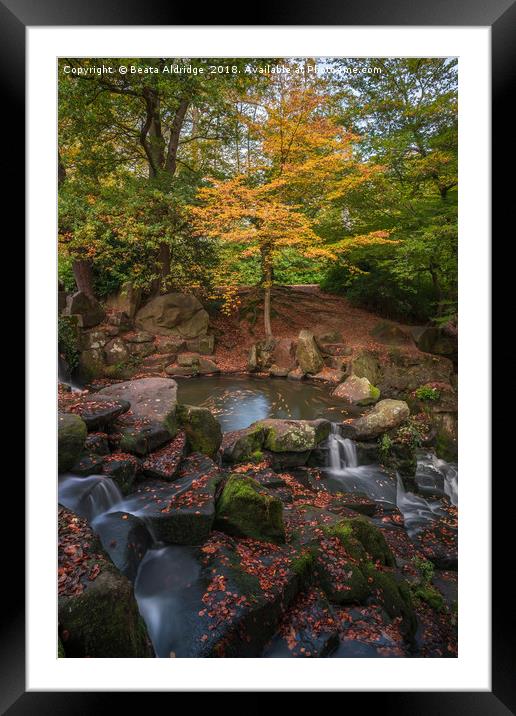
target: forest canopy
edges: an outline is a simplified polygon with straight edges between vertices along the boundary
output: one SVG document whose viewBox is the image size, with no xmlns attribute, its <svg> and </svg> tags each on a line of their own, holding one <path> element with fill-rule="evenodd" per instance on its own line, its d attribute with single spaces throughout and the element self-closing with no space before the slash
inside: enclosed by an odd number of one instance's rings
<svg viewBox="0 0 516 716">
<path fill-rule="evenodd" d="M 66 286 L 102 298 L 129 281 L 149 295 L 170 290 L 195 291 L 207 297 L 219 296 L 230 311 L 239 285 L 261 285 L 267 309 L 272 284 L 318 284 L 326 291 L 344 294 L 354 304 L 405 322 L 447 322 L 457 317 L 457 63 L 455 59 L 261 59 L 260 66 L 282 64 L 289 72 L 250 72 L 257 60 L 176 58 L 64 59 L 59 63 L 59 274 Z M 103 64 L 114 68 L 114 73 L 97 73 L 89 70 Z M 116 71 L 121 65 L 137 68 L 126 75 Z M 357 63 L 376 72 L 354 72 Z"/>
</svg>

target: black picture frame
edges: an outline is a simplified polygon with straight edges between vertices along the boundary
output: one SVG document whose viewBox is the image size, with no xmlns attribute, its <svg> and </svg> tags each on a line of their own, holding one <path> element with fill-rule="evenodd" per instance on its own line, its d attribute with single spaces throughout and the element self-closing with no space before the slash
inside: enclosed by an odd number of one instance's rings
<svg viewBox="0 0 516 716">
<path fill-rule="evenodd" d="M 513 132 L 503 133 L 515 76 L 516 0 L 430 0 L 386 2 L 382 0 L 363 0 L 353 3 L 324 2 L 315 4 L 301 0 L 272 3 L 266 0 L 256 7 L 256 15 L 247 22 L 242 15 L 242 6 L 202 6 L 203 25 L 271 25 L 490 26 L 492 34 L 492 76 L 493 122 L 499 131 L 493 131 L 493 235 L 501 231 L 501 223 L 511 203 L 513 181 L 504 181 L 502 167 L 515 166 Z M 7 179 L 5 205 L 16 219 L 16 243 L 22 247 L 24 157 L 22 137 L 25 107 L 25 31 L 27 26 L 130 25 L 198 25 L 199 9 L 186 4 L 174 5 L 168 0 L 157 0 L 144 2 L 108 0 L 0 0 L 0 81 L 3 110 L 0 114 L 2 125 L 4 173 Z M 493 483 L 492 629 L 492 692 L 369 692 L 367 706 L 403 714 L 431 715 L 459 713 L 495 716 L 516 713 L 516 672 L 512 636 L 504 606 L 511 581 L 511 571 L 505 557 L 504 546 L 509 539 L 510 502 L 502 496 L 504 487 Z M 24 536 L 17 521 L 15 534 L 9 531 L 4 537 L 4 583 L 0 627 L 0 712 L 12 714 L 91 714 L 104 707 L 119 708 L 121 694 L 90 692 L 25 692 L 25 580 L 23 560 Z M 9 502 L 20 505 L 24 504 L 24 488 L 18 463 L 16 473 L 9 477 Z M 346 706 L 357 696 L 363 701 L 365 694 L 347 693 Z M 137 707 L 140 694 L 130 694 L 131 704 Z M 23 311 L 17 298 L 19 315 Z"/>
</svg>

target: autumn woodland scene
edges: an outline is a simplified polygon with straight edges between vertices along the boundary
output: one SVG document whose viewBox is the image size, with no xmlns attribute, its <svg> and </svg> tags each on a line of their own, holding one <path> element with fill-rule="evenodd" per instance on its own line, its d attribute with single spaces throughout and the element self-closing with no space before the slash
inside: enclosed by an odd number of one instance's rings
<svg viewBox="0 0 516 716">
<path fill-rule="evenodd" d="M 60 58 L 58 65 L 58 494 L 57 653 L 60 658 L 114 657 L 127 658 L 452 658 L 457 656 L 458 419 L 457 414 L 457 141 L 457 58 L 239 58 Z"/>
</svg>

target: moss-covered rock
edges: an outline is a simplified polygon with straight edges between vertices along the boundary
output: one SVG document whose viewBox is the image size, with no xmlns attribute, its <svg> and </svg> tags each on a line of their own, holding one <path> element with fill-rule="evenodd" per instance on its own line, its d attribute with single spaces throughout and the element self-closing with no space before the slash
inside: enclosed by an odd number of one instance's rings
<svg viewBox="0 0 516 716">
<path fill-rule="evenodd" d="M 433 609 L 438 612 L 442 611 L 444 607 L 444 596 L 432 585 L 427 585 L 421 584 L 413 588 L 412 593 L 415 598 L 424 602 Z"/>
<path fill-rule="evenodd" d="M 178 405 L 176 412 L 178 423 L 185 431 L 188 448 L 193 452 L 200 452 L 213 458 L 217 453 L 222 441 L 222 432 L 219 424 L 208 409 L 194 406 L 184 405 Z"/>
<path fill-rule="evenodd" d="M 410 589 L 408 585 L 405 581 L 398 581 L 393 573 L 378 570 L 370 563 L 366 563 L 362 568 L 364 574 L 370 583 L 373 597 L 377 598 L 379 602 L 391 618 L 396 618 L 401 617 L 402 621 L 402 632 L 406 638 L 410 640 L 414 637 L 417 627 L 417 619 L 413 607 Z"/>
<path fill-rule="evenodd" d="M 78 459 L 83 449 L 87 434 L 87 427 L 83 420 L 76 414 L 58 414 L 58 468 L 59 472 L 70 470 Z"/>
<path fill-rule="evenodd" d="M 372 385 L 366 377 L 361 378 L 355 375 L 350 375 L 344 382 L 337 386 L 333 392 L 333 396 L 343 399 L 352 404 L 362 406 L 373 404 L 377 402 L 380 396 L 380 391 L 376 386 Z"/>
<path fill-rule="evenodd" d="M 326 420 L 294 420 L 266 419 L 254 425 L 264 428 L 266 432 L 264 447 L 272 452 L 280 453 L 287 452 L 304 452 L 314 448 L 329 436 L 332 425 Z"/>
<path fill-rule="evenodd" d="M 224 434 L 222 442 L 223 456 L 225 461 L 234 463 L 251 461 L 253 455 L 261 451 L 264 443 L 266 432 L 266 428 L 258 424 L 242 430 L 228 432 Z"/>
<path fill-rule="evenodd" d="M 79 595 L 59 597 L 58 608 L 60 624 L 63 632 L 67 632 L 66 649 L 67 657 L 128 657 L 137 658 L 151 655 L 145 626 L 139 612 L 133 593 L 131 582 L 117 571 L 114 566 L 105 565 L 98 577 Z"/>
<path fill-rule="evenodd" d="M 389 547 L 381 530 L 364 517 L 358 517 L 345 520 L 344 521 L 350 528 L 354 537 L 360 542 L 366 551 L 372 558 L 375 561 L 387 566 L 395 566 L 395 559 Z"/>
<path fill-rule="evenodd" d="M 406 402 L 399 400 L 385 399 L 380 401 L 367 413 L 355 421 L 353 425 L 355 437 L 360 440 L 366 440 L 374 438 L 387 431 L 399 426 L 409 417 L 410 411 Z"/>
<path fill-rule="evenodd" d="M 229 534 L 237 536 L 245 536 L 264 541 L 285 542 L 285 531 L 283 521 L 283 506 L 280 500 L 267 492 L 257 481 L 240 474 L 232 474 L 228 479 L 220 496 L 216 508 L 216 527 Z"/>
</svg>

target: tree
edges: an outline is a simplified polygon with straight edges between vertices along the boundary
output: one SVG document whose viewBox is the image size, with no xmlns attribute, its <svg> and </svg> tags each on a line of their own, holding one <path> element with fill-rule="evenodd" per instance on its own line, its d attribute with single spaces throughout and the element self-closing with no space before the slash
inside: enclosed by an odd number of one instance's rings
<svg viewBox="0 0 516 716">
<path fill-rule="evenodd" d="M 102 185 L 120 181 L 126 171 L 130 177 L 146 178 L 150 186 L 167 196 L 177 205 L 178 200 L 188 200 L 188 190 L 194 193 L 204 167 L 199 159 L 206 144 L 224 142 L 227 138 L 223 118 L 234 111 L 231 90 L 251 81 L 240 74 L 206 73 L 209 64 L 217 61 L 204 59 L 161 58 L 157 59 L 85 60 L 60 60 L 60 68 L 73 68 L 73 73 L 60 71 L 60 172 L 67 182 L 77 182 L 74 192 L 79 194 L 84 186 L 83 196 L 97 194 Z M 154 263 L 159 269 L 151 288 L 153 292 L 169 289 L 171 273 L 170 241 L 164 240 L 156 246 Z M 93 294 L 91 257 L 85 256 L 82 242 L 68 242 L 68 248 L 73 254 L 73 266 L 77 281 Z M 89 73 L 93 65 L 106 64 L 115 68 L 114 74 Z M 136 71 L 123 75 L 116 71 L 121 64 L 134 67 Z M 193 167 L 188 163 L 194 146 L 198 165 Z M 175 73 L 165 73 L 165 68 L 174 66 L 180 69 Z M 236 68 L 242 64 L 243 60 L 234 60 Z M 62 225 L 62 235 L 69 230 Z"/>
<path fill-rule="evenodd" d="M 243 116 L 258 144 L 254 154 L 254 164 L 247 163 L 248 173 L 223 181 L 212 181 L 212 185 L 201 189 L 197 195 L 201 205 L 192 209 L 196 233 L 246 247 L 242 252 L 243 257 L 259 252 L 261 264 L 261 282 L 264 292 L 264 324 L 266 337 L 271 337 L 271 289 L 274 278 L 274 268 L 282 249 L 295 247 L 308 257 L 323 256 L 330 258 L 346 248 L 343 244 L 335 245 L 333 254 L 326 248 L 314 228 L 317 218 L 328 202 L 368 180 L 374 168 L 364 163 L 358 163 L 354 158 L 352 142 L 358 138 L 337 125 L 333 118 L 325 115 L 326 98 L 317 80 L 310 80 L 302 73 L 294 73 L 286 78 L 279 76 L 269 83 L 268 92 L 259 111 Z M 375 234 L 360 240 L 383 241 L 386 235 Z"/>
</svg>

